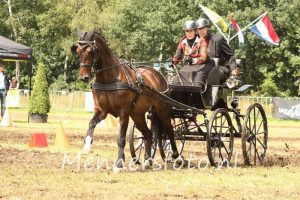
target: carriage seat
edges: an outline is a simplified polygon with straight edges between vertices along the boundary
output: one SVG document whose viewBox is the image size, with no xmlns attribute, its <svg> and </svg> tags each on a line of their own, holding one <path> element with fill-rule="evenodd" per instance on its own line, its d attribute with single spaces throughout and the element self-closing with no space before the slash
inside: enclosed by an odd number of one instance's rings
<svg viewBox="0 0 300 200">
<path fill-rule="evenodd" d="M 208 75 L 206 84 L 205 88 L 206 88 L 205 92 L 200 92 L 203 91 L 203 87 L 199 86 L 183 85 L 177 85 L 169 84 L 170 92 L 170 97 L 178 101 L 187 105 L 195 107 L 200 108 L 214 107 L 218 101 L 225 101 L 226 103 L 227 95 L 226 87 L 225 83 L 220 83 L 219 78 L 220 67 L 219 64 L 219 58 L 210 58 L 210 61 L 214 66 Z M 241 59 L 236 59 L 237 66 L 241 66 Z"/>
</svg>

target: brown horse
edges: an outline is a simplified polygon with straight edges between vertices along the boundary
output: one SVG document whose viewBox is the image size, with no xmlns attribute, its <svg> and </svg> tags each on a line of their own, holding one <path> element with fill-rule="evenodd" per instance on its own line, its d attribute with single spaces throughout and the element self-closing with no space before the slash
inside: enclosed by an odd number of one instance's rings
<svg viewBox="0 0 300 200">
<path fill-rule="evenodd" d="M 150 110 L 157 118 L 164 127 L 165 131 L 168 135 L 172 145 L 173 154 L 173 158 L 178 158 L 178 153 L 174 139 L 174 135 L 170 117 L 170 106 L 162 101 L 162 100 L 152 93 L 150 87 L 162 92 L 168 89 L 167 83 L 163 76 L 157 71 L 150 67 L 136 68 L 130 65 L 130 63 L 118 60 L 109 47 L 103 35 L 94 31 L 84 33 L 77 45 L 74 45 L 72 50 L 77 52 L 80 60 L 80 79 L 86 83 L 91 79 L 91 75 L 94 74 L 94 82 L 92 91 L 94 100 L 94 115 L 89 123 L 89 127 L 85 141 L 84 149 L 90 149 L 92 145 L 93 134 L 95 126 L 102 120 L 104 120 L 109 113 L 116 117 L 119 117 L 120 128 L 118 142 L 118 158 L 117 167 L 122 167 L 125 160 L 124 149 L 126 141 L 126 133 L 130 116 L 134 122 L 137 128 L 143 135 L 145 139 L 145 161 L 150 161 L 151 156 L 152 134 L 145 121 L 145 113 Z"/>
</svg>

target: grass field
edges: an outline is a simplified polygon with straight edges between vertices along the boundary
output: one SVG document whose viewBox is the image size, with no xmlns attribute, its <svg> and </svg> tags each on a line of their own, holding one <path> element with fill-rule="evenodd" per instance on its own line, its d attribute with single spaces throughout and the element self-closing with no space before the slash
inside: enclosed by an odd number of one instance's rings
<svg viewBox="0 0 300 200">
<path fill-rule="evenodd" d="M 269 137 L 267 155 L 264 166 L 256 167 L 247 167 L 243 165 L 240 139 L 236 137 L 234 147 L 234 154 L 237 158 L 237 166 L 232 165 L 228 168 L 216 169 L 203 166 L 197 168 L 197 160 L 206 159 L 206 147 L 204 142 L 189 142 L 184 153 L 185 158 L 192 154 L 197 159 L 192 165 L 194 169 L 183 168 L 175 171 L 171 163 L 159 170 L 153 169 L 144 170 L 140 167 L 136 170 L 131 171 L 128 167 L 121 172 L 114 172 L 110 167 L 105 169 L 104 165 L 98 168 L 97 161 L 107 159 L 109 166 L 113 163 L 117 155 L 117 128 L 106 128 L 96 127 L 92 153 L 86 154 L 80 154 L 91 113 L 83 113 L 54 112 L 49 114 L 49 124 L 39 124 L 27 123 L 27 110 L 11 110 L 11 114 L 14 121 L 14 127 L 0 127 L 0 199 L 300 199 L 300 122 L 269 118 Z M 70 148 L 66 150 L 60 150 L 54 147 L 54 142 L 59 122 L 61 121 L 70 143 Z M 42 132 L 47 134 L 49 147 L 41 149 L 28 147 L 31 133 Z M 70 165 L 62 163 L 66 157 L 72 161 L 76 158 L 80 155 L 79 166 L 76 160 Z M 126 148 L 126 164 L 129 165 L 130 155 L 128 142 Z M 158 152 L 155 157 L 159 158 Z"/>
</svg>

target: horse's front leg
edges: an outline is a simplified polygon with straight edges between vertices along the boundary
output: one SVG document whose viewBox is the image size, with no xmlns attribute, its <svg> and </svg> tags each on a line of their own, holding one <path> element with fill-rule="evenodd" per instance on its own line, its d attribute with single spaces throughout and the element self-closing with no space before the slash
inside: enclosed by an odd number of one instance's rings
<svg viewBox="0 0 300 200">
<path fill-rule="evenodd" d="M 86 137 L 84 141 L 84 145 L 83 150 L 86 151 L 90 151 L 92 146 L 93 138 L 93 136 L 94 130 L 96 126 L 101 120 L 105 118 L 106 117 L 102 115 L 104 114 L 98 111 L 97 110 L 94 114 L 93 118 L 90 120 L 89 125 L 89 126 Z"/>
<path fill-rule="evenodd" d="M 123 164 L 125 161 L 125 157 L 124 150 L 126 143 L 126 134 L 128 126 L 129 119 L 129 115 L 122 115 L 124 116 L 120 116 L 120 122 L 119 120 L 120 126 L 118 141 L 118 157 L 116 165 L 117 168 L 123 168 Z"/>
</svg>

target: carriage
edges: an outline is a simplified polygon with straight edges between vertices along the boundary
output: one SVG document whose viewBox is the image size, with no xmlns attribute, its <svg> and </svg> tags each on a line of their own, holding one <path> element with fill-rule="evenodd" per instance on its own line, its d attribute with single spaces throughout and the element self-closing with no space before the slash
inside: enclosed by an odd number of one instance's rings
<svg viewBox="0 0 300 200">
<path fill-rule="evenodd" d="M 85 82 L 89 82 L 93 76 L 92 90 L 94 101 L 94 114 L 89 123 L 89 127 L 84 142 L 84 150 L 90 150 L 92 146 L 94 129 L 99 122 L 105 119 L 108 113 L 118 117 L 120 125 L 118 141 L 118 158 L 116 168 L 122 168 L 125 156 L 126 133 L 130 116 L 134 122 L 130 128 L 129 140 L 131 154 L 135 163 L 141 163 L 141 150 L 145 150 L 144 161 L 149 164 L 158 148 L 164 161 L 169 161 L 171 154 L 172 160 L 179 158 L 183 151 L 186 143 L 192 141 L 206 141 L 207 155 L 212 166 L 229 163 L 233 153 L 233 144 L 235 136 L 242 138 L 242 148 L 245 164 L 250 165 L 256 165 L 262 163 L 266 154 L 268 131 L 266 115 L 261 105 L 257 103 L 250 105 L 245 114 L 241 114 L 238 105 L 238 98 L 234 95 L 245 90 L 251 85 L 244 85 L 239 88 L 235 87 L 237 82 L 235 78 L 229 78 L 226 83 L 216 84 L 214 75 L 220 71 L 216 59 L 213 68 L 210 72 L 205 87 L 186 85 L 168 84 L 162 74 L 148 66 L 139 68 L 132 63 L 117 58 L 109 47 L 103 34 L 93 30 L 82 35 L 78 43 L 71 48 L 79 56 L 80 64 L 80 79 Z M 230 92 L 231 96 L 230 105 L 226 95 Z M 141 131 L 142 135 L 138 134 L 137 129 Z"/>
<path fill-rule="evenodd" d="M 267 120 L 265 112 L 262 106 L 258 103 L 254 103 L 249 106 L 245 114 L 241 114 L 239 107 L 239 98 L 235 95 L 248 89 L 252 85 L 244 85 L 238 88 L 238 82 L 235 77 L 230 77 L 226 82 L 219 84 L 214 83 L 214 76 L 219 70 L 217 58 L 215 61 L 215 66 L 208 76 L 208 80 L 204 92 L 203 87 L 188 85 L 172 84 L 172 79 L 168 74 L 169 89 L 168 93 L 158 93 L 163 97 L 166 102 L 172 106 L 171 115 L 174 135 L 179 153 L 182 154 L 186 143 L 189 142 L 202 141 L 206 142 L 206 146 L 208 159 L 211 165 L 215 167 L 223 165 L 229 165 L 233 152 L 234 138 L 241 138 L 242 149 L 245 165 L 250 165 L 254 166 L 262 163 L 265 157 L 267 148 L 268 132 Z M 147 123 L 153 134 L 151 155 L 153 159 L 158 149 L 162 159 L 167 162 L 171 162 L 171 156 L 172 152 L 168 136 L 163 130 L 159 130 L 157 123 L 153 117 L 150 109 L 146 114 Z M 136 128 L 134 123 L 132 123 L 129 130 L 129 136 L 130 152 L 132 157 L 136 163 L 140 163 L 141 153 L 144 147 L 144 140 L 143 136 Z M 241 61 L 237 59 L 237 64 L 240 65 Z"/>
</svg>

